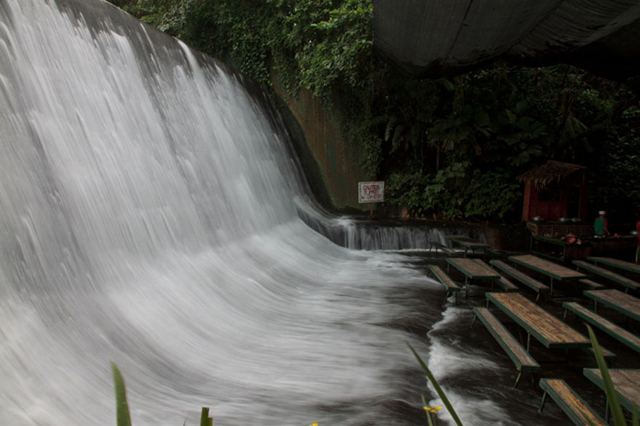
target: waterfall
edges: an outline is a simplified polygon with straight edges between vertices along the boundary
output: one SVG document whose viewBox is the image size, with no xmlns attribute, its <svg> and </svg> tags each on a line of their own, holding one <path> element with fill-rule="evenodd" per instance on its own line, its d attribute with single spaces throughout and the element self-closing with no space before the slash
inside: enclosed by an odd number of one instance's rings
<svg viewBox="0 0 640 426">
<path fill-rule="evenodd" d="M 114 402 L 109 361 L 116 361 L 126 378 L 134 425 L 196 424 L 200 406 L 211 406 L 217 425 L 304 425 L 318 420 L 322 425 L 415 424 L 421 413 L 409 406 L 419 404 L 420 377 L 404 342 L 425 348 L 397 322 L 437 320 L 442 296 L 435 284 L 412 267 L 410 258 L 396 254 L 352 251 L 334 244 L 313 230 L 299 218 L 297 205 L 308 202 L 306 186 L 276 115 L 247 90 L 240 77 L 217 62 L 156 31 L 100 0 L 0 0 L 0 425 L 114 425 Z M 416 294 L 434 294 L 432 306 Z"/>
</svg>

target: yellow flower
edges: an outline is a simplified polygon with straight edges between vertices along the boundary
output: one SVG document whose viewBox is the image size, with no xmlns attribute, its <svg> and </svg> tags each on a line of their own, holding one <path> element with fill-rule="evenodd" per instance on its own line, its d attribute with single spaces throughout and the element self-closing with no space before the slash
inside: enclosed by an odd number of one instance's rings
<svg viewBox="0 0 640 426">
<path fill-rule="evenodd" d="M 313 426 L 319 426 L 319 423 L 318 422 L 314 422 L 310 425 Z"/>
<path fill-rule="evenodd" d="M 424 409 L 426 413 L 434 413 L 434 414 L 442 410 L 442 406 L 437 405 L 439 406 L 423 406 L 423 410 Z"/>
</svg>

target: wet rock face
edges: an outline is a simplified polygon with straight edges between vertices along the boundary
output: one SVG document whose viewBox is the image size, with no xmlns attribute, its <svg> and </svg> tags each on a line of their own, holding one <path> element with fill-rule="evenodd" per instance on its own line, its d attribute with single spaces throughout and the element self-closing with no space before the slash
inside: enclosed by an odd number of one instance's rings
<svg viewBox="0 0 640 426">
<path fill-rule="evenodd" d="M 640 50 L 640 5 L 635 0 L 621 1 L 608 0 L 590 3 L 574 0 L 511 1 L 497 0 L 474 1 L 470 0 L 437 1 L 408 0 L 401 2 L 390 0 L 374 0 L 374 34 L 376 47 L 388 57 L 409 72 L 419 75 L 439 75 L 459 72 L 497 58 L 533 63 L 554 62 L 572 62 L 617 77 L 629 77 L 638 74 L 637 67 Z M 604 57 L 608 59 L 607 65 L 601 64 Z"/>
</svg>

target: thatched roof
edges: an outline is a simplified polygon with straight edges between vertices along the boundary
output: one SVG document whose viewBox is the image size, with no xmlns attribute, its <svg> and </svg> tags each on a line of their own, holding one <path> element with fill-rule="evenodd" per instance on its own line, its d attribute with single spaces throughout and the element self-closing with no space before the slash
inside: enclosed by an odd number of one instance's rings
<svg viewBox="0 0 640 426">
<path fill-rule="evenodd" d="M 585 167 L 580 165 L 549 160 L 544 164 L 528 171 L 519 176 L 518 179 L 523 182 L 532 182 L 539 189 L 543 188 L 553 182 L 558 182 L 572 175 L 577 172 L 585 169 Z"/>
</svg>

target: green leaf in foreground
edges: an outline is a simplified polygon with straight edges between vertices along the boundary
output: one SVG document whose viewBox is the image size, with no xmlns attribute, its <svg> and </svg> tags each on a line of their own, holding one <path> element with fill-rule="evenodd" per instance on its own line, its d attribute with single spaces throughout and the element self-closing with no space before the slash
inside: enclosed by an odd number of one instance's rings
<svg viewBox="0 0 640 426">
<path fill-rule="evenodd" d="M 126 394 L 126 386 L 122 375 L 119 369 L 115 363 L 111 363 L 115 388 L 117 415 L 117 426 L 132 426 Z"/>
<path fill-rule="evenodd" d="M 200 423 L 200 426 L 213 426 L 213 420 L 209 415 L 209 408 L 207 407 L 202 407 Z"/>
<path fill-rule="evenodd" d="M 604 358 L 601 346 L 600 346 L 593 330 L 589 325 L 586 325 L 588 330 L 589 335 L 598 366 L 601 374 L 609 407 L 612 415 L 615 426 L 625 426 L 627 425 L 622 408 L 609 373 L 609 371 Z"/>
<path fill-rule="evenodd" d="M 436 392 L 446 407 L 449 413 L 455 422 L 457 426 L 462 426 L 462 422 L 448 399 L 446 395 L 429 369 L 426 364 L 414 349 L 409 343 L 407 343 L 408 347 L 412 352 L 420 365 L 425 374 L 427 378 L 433 386 Z"/>
</svg>

